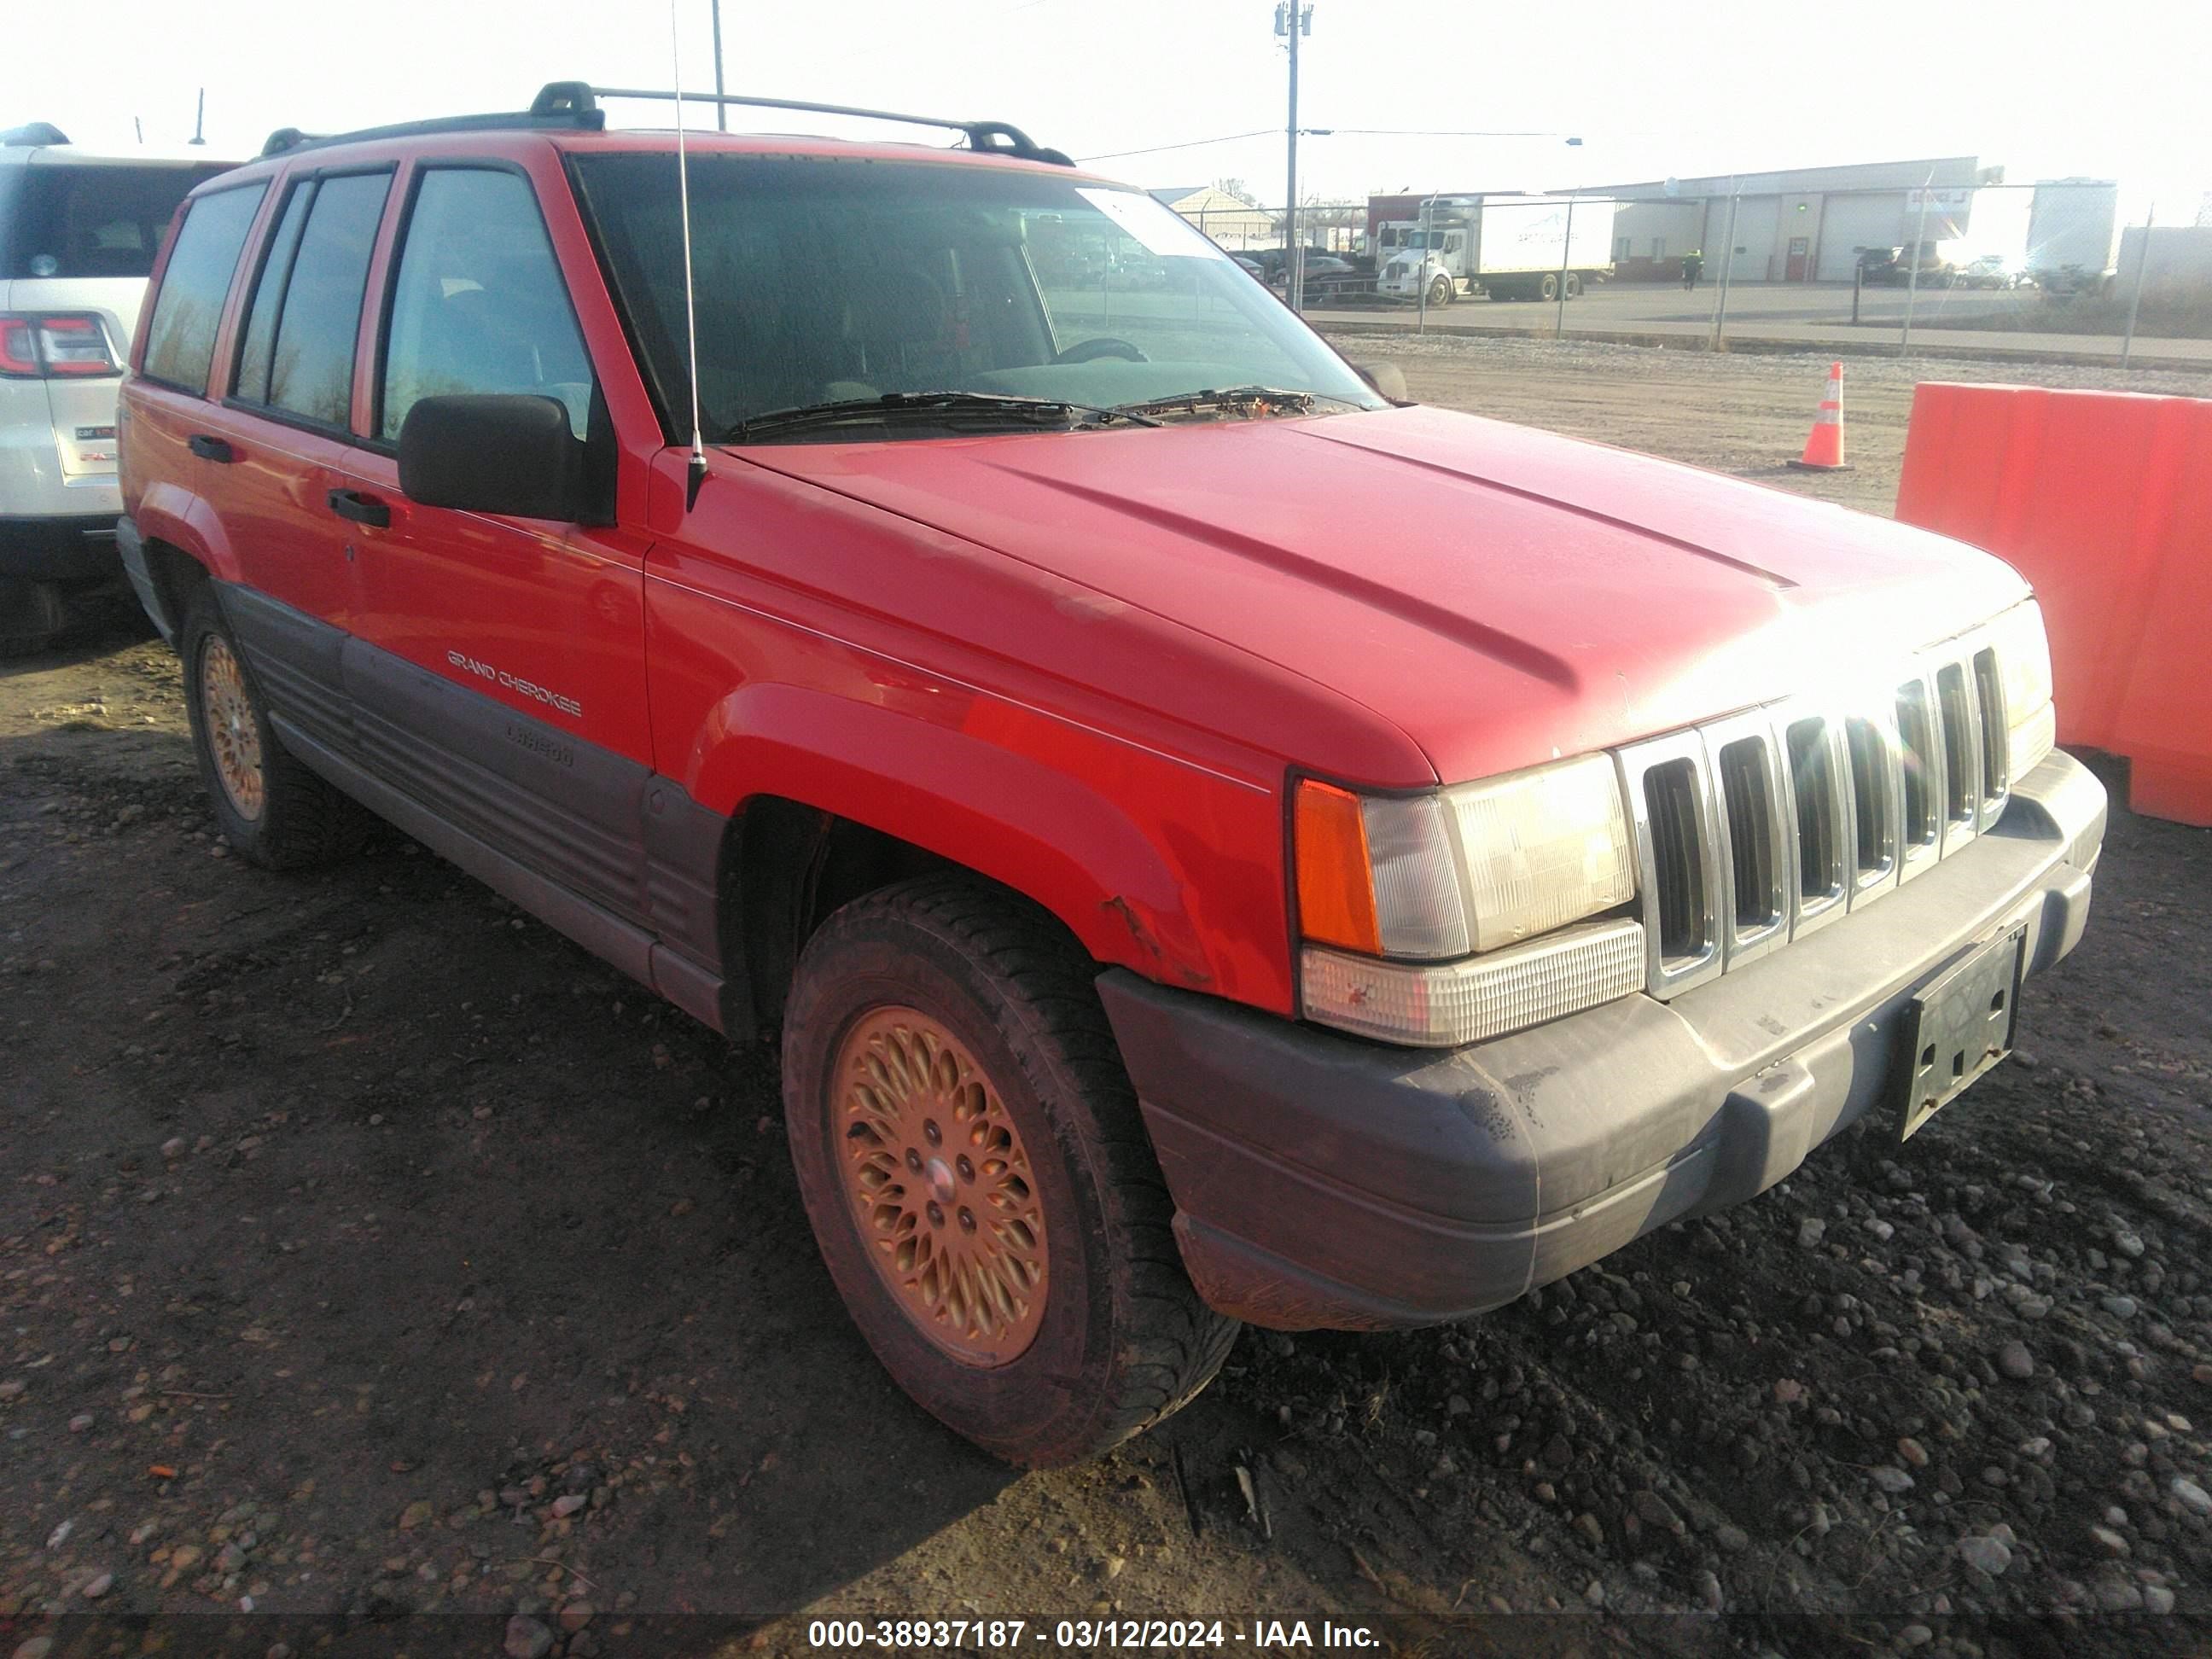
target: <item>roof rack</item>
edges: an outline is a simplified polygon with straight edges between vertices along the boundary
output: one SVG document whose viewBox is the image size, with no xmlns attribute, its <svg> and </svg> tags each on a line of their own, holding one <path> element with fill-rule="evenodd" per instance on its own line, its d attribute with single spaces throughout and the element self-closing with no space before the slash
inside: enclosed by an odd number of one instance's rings
<svg viewBox="0 0 2212 1659">
<path fill-rule="evenodd" d="M 970 149 L 1072 167 L 1073 163 L 1062 151 L 1039 146 L 1021 129 L 1006 122 L 929 117 L 866 107 L 756 96 L 660 89 L 599 87 L 579 82 L 555 82 L 542 88 L 530 108 L 532 116 L 597 115 L 605 119 L 596 100 L 614 98 L 708 103 L 860 118 L 943 129 L 964 134 Z"/>
<path fill-rule="evenodd" d="M 596 87 L 578 80 L 544 84 L 527 110 L 437 118 L 332 134 L 310 134 L 291 126 L 271 132 L 259 154 L 264 157 L 348 143 L 459 132 L 525 130 L 598 131 L 605 129 L 607 118 L 597 101 L 603 97 L 674 101 L 679 94 L 672 90 Z M 1023 130 L 1006 123 L 935 118 L 835 104 L 686 91 L 683 100 L 862 118 L 944 129 L 964 134 L 970 149 L 1064 166 L 1074 165 L 1063 152 L 1037 145 Z"/>
<path fill-rule="evenodd" d="M 272 131 L 259 154 L 266 157 L 295 150 L 365 141 L 458 132 L 526 130 L 599 131 L 605 127 L 605 115 L 594 108 L 542 111 L 534 106 L 530 110 L 436 118 L 326 135 L 309 134 L 290 126 Z"/>
</svg>

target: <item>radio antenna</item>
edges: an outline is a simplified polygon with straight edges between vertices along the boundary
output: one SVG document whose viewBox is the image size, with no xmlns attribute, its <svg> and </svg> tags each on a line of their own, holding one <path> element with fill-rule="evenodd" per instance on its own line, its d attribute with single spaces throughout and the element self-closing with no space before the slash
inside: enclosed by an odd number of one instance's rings
<svg viewBox="0 0 2212 1659">
<path fill-rule="evenodd" d="M 687 148 L 682 87 L 678 0 L 671 0 L 672 70 L 674 81 L 681 237 L 683 246 L 691 433 L 691 451 L 688 466 L 685 500 L 687 513 L 694 507 L 708 469 L 702 438 L 698 380 L 698 359 L 691 227 L 689 200 Z"/>
</svg>

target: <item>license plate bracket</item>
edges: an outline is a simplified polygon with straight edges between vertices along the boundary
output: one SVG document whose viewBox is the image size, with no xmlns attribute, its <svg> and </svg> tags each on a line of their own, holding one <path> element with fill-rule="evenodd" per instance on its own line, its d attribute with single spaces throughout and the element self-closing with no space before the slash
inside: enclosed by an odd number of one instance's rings
<svg viewBox="0 0 2212 1659">
<path fill-rule="evenodd" d="M 1905 1010 L 1901 1058 L 1899 1141 L 1909 1138 L 1940 1109 L 2011 1053 L 2016 1030 L 2018 994 L 2023 972 L 2026 927 L 2022 923 L 1980 945 L 1968 957 L 1921 988 Z"/>
</svg>

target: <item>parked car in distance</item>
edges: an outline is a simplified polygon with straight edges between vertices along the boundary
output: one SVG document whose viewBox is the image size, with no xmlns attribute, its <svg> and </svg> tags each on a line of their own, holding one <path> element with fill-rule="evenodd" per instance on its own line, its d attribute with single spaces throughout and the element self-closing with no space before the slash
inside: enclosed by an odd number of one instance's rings
<svg viewBox="0 0 2212 1659">
<path fill-rule="evenodd" d="M 2012 1048 L 2022 977 L 2064 957 L 2085 927 L 2106 807 L 2094 777 L 2055 747 L 2049 653 L 2028 587 L 1994 557 L 1906 526 L 1605 447 L 1409 403 L 1380 366 L 1364 376 L 1169 209 L 995 123 L 960 123 L 969 149 L 699 132 L 609 131 L 592 88 L 558 82 L 526 110 L 289 143 L 197 190 L 167 242 L 123 395 L 124 557 L 149 614 L 174 642 L 212 816 L 243 863 L 289 869 L 342 857 L 376 812 L 733 1041 L 778 1043 L 789 1152 L 829 1275 L 874 1352 L 911 1397 L 975 1443 L 1023 1464 L 1087 1458 L 1179 1407 L 1222 1364 L 1237 1326 L 1376 1330 L 1469 1317 L 1598 1260 L 1657 1225 L 1753 1198 L 1855 1123 L 1901 1142 Z M 1030 241 L 1135 246 L 1173 272 L 1138 301 L 1042 283 Z M 1747 1307 L 1792 1292 L 1750 1257 L 1735 1265 Z M 825 283 L 824 247 L 877 254 Z"/>
<path fill-rule="evenodd" d="M 1969 289 L 2008 290 L 2019 287 L 2024 279 L 2024 274 L 2014 262 L 2001 252 L 1979 256 L 1954 268 L 1951 276 L 1952 286 Z"/>
<path fill-rule="evenodd" d="M 198 155 L 103 155 L 74 147 L 60 131 L 42 122 L 0 132 L 0 656 L 40 649 L 62 626 L 73 594 L 122 580 L 113 532 L 121 507 L 116 477 L 116 394 L 149 273 L 167 223 L 189 189 L 231 165 Z"/>
<path fill-rule="evenodd" d="M 1861 251 L 1857 266 L 1866 285 L 1915 286 L 1913 266 L 1906 247 L 1896 246 L 1886 248 L 1872 247 Z M 1954 268 L 1937 254 L 1933 241 L 1923 245 L 1916 285 L 1922 287 L 1950 286 Z"/>
</svg>

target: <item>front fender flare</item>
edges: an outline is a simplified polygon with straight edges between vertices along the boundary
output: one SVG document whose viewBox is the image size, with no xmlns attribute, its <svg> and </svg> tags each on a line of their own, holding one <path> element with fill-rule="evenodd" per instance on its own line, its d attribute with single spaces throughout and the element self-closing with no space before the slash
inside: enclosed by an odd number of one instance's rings
<svg viewBox="0 0 2212 1659">
<path fill-rule="evenodd" d="M 1060 720 L 978 696 L 953 723 L 895 708 L 787 684 L 761 683 L 741 688 L 716 704 L 696 752 L 688 786 L 700 804 L 733 817 L 750 796 L 776 796 L 842 817 L 909 842 L 1021 892 L 1059 917 L 1094 957 L 1168 984 L 1223 994 L 1286 1012 L 1290 1001 L 1285 966 L 1270 959 L 1252 904 L 1268 907 L 1274 933 L 1281 933 L 1281 875 L 1217 845 L 1218 834 L 1178 833 L 1182 824 L 1235 830 L 1234 815 L 1279 846 L 1280 802 L 1263 789 L 1228 780 Z M 1159 820 L 1146 824 L 1123 808 L 1125 800 L 1158 805 Z"/>
</svg>

